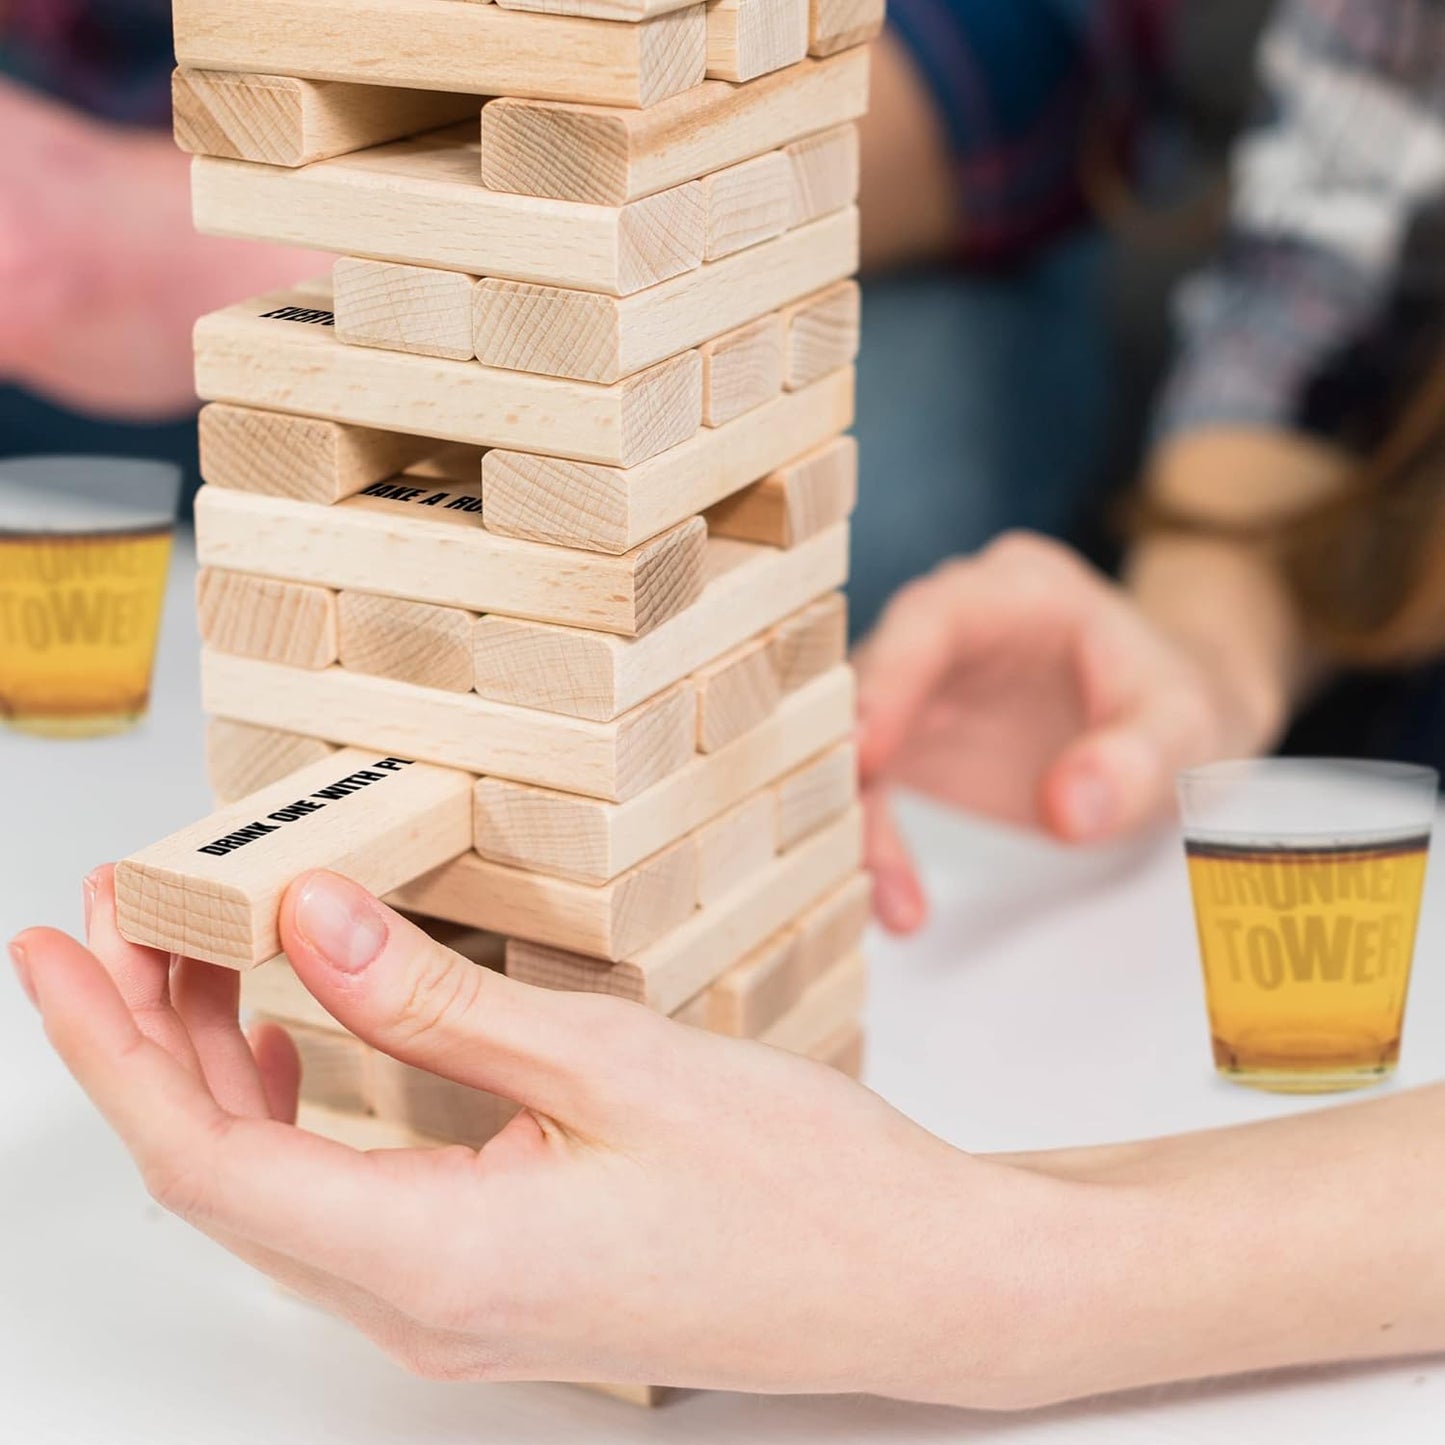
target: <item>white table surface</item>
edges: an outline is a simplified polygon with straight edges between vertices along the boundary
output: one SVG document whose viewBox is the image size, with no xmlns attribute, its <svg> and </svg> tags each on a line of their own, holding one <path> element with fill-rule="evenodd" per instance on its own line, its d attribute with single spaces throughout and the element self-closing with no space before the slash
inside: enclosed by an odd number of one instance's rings
<svg viewBox="0 0 1445 1445">
<path fill-rule="evenodd" d="M 556 1385 L 439 1386 L 411 1379 L 337 1324 L 291 1301 L 149 1202 L 120 1149 L 46 1048 L 35 1018 L 7 969 L 0 979 L 0 1440 L 37 1445 L 211 1445 L 384 1445 L 491 1441 L 868 1442 L 1000 1441 L 1014 1445 L 1355 1444 L 1362 1437 L 1409 1445 L 1445 1439 L 1445 1361 L 1311 1372 L 1158 1391 L 1009 1418 L 866 1399 L 692 1395 L 651 1414 Z M 1182 860 L 1170 837 L 1120 852 L 1070 854 L 919 807 L 908 812 L 938 908 L 926 937 L 906 946 L 874 940 L 869 1083 L 889 1100 L 956 1144 L 984 1151 L 1095 1142 L 1266 1117 L 1308 1105 L 1230 1088 L 1211 1075 Z M 43 743 L 0 732 L 0 938 L 34 922 L 79 927 L 79 879 L 90 866 L 153 840 L 205 810 L 191 560 L 184 552 L 176 568 L 150 722 L 132 735 L 99 743 Z M 1440 965 L 1445 875 L 1436 867 L 1423 923 L 1401 1085 L 1445 1077 L 1445 972 Z"/>
</svg>

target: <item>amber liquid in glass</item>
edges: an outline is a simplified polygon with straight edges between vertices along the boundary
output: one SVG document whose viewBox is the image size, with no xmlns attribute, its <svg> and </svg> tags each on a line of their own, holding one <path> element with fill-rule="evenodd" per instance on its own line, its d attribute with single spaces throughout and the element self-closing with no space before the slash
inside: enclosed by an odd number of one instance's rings
<svg viewBox="0 0 1445 1445">
<path fill-rule="evenodd" d="M 54 736 L 94 736 L 127 727 L 146 713 L 170 557 L 172 529 L 168 526 L 127 532 L 23 534 L 0 532 L 0 720 L 18 729 Z"/>
<path fill-rule="evenodd" d="M 1186 849 L 1200 942 L 1216 1067 L 1235 1081 L 1278 1091 L 1310 1093 L 1365 1086 L 1389 1074 L 1397 1063 L 1429 841 L 1427 836 L 1324 847 L 1238 846 L 1188 840 Z"/>
</svg>

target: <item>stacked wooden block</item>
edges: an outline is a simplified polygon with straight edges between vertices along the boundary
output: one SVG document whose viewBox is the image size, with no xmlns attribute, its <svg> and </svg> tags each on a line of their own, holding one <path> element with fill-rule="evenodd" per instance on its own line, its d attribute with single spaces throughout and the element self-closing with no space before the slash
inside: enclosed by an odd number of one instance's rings
<svg viewBox="0 0 1445 1445">
<path fill-rule="evenodd" d="M 383 893 L 482 965 L 543 986 L 618 994 L 708 1029 L 767 1040 L 857 1070 L 865 915 L 843 596 L 857 463 L 850 426 L 858 329 L 858 133 L 882 0 L 500 0 L 177 0 L 177 134 L 195 156 L 195 219 L 202 230 L 336 252 L 333 277 L 209 315 L 196 328 L 204 487 L 196 505 L 209 761 L 222 811 L 121 865 L 121 927 L 134 939 L 247 969 L 247 1004 L 294 1027 L 303 1049 L 308 1123 L 357 1142 L 486 1141 L 510 1108 L 373 1054 L 323 1014 L 277 955 L 276 900 L 303 868 L 332 866 Z"/>
</svg>

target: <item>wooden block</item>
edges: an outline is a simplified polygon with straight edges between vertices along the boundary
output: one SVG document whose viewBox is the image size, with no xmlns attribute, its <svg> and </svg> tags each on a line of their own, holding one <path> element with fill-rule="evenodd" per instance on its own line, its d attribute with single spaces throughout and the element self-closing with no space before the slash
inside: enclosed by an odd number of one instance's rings
<svg viewBox="0 0 1445 1445">
<path fill-rule="evenodd" d="M 784 310 L 783 317 L 786 333 L 785 386 L 790 391 L 805 387 L 855 360 L 859 349 L 861 318 L 861 293 L 856 281 L 842 282 Z"/>
<path fill-rule="evenodd" d="M 860 872 L 796 919 L 797 949 L 796 966 L 805 987 L 824 975 L 839 959 L 858 949 L 871 919 L 872 887 L 870 875 Z"/>
<path fill-rule="evenodd" d="M 686 923 L 631 959 L 616 964 L 514 940 L 507 947 L 507 974 L 538 986 L 622 996 L 671 1014 L 786 925 L 799 908 L 808 906 L 860 865 L 862 845 L 861 811 L 855 810 L 710 907 L 696 912 Z"/>
<path fill-rule="evenodd" d="M 217 403 L 202 407 L 199 420 L 201 474 L 210 485 L 233 490 L 281 496 L 322 503 L 336 502 L 421 461 L 437 444 L 424 438 L 342 424 L 338 422 Z"/>
<path fill-rule="evenodd" d="M 396 891 L 389 901 L 396 905 L 517 938 L 613 960 L 631 956 L 687 920 L 696 907 L 700 859 L 693 839 L 684 839 L 606 884 L 596 886 L 507 867 L 468 853 Z"/>
<path fill-rule="evenodd" d="M 826 57 L 847 49 L 865 44 L 882 32 L 885 16 L 885 0 L 810 0 L 809 53 L 816 57 Z"/>
<path fill-rule="evenodd" d="M 796 223 L 794 184 L 791 163 L 781 149 L 746 160 L 702 178 L 706 220 L 705 260 L 713 261 L 782 234 Z"/>
<path fill-rule="evenodd" d="M 775 714 L 753 732 L 715 754 L 697 755 L 674 774 L 622 804 L 605 804 L 493 777 L 480 779 L 475 792 L 475 845 L 482 854 L 520 867 L 594 883 L 605 882 L 706 823 L 851 731 L 853 724 L 853 679 L 850 670 L 839 668 L 783 702 Z"/>
<path fill-rule="evenodd" d="M 778 675 L 773 663 L 770 640 L 763 638 L 746 644 L 697 671 L 693 676 L 698 705 L 698 750 L 703 753 L 715 752 L 762 723 L 778 707 L 782 694 Z"/>
<path fill-rule="evenodd" d="M 428 1138 L 393 1121 L 379 1119 L 369 1114 L 345 1113 L 304 1102 L 298 1112 L 298 1126 L 305 1131 L 361 1151 L 428 1148 L 439 1148 L 439 1141 Z"/>
<path fill-rule="evenodd" d="M 781 780 L 774 791 L 777 852 L 786 851 L 845 811 L 857 800 L 859 790 L 857 748 L 853 741 L 849 740 L 818 757 Z"/>
<path fill-rule="evenodd" d="M 851 208 L 627 297 L 613 298 L 590 292 L 487 278 L 476 289 L 474 342 L 477 358 L 487 366 L 607 384 L 620 380 L 767 313 L 855 271 L 858 264 L 858 214 Z"/>
<path fill-rule="evenodd" d="M 504 967 L 506 939 L 502 936 L 471 925 L 403 911 L 408 918 L 437 941 L 472 962 L 495 971 L 501 971 Z"/>
<path fill-rule="evenodd" d="M 335 594 L 328 589 L 211 567 L 202 567 L 197 578 L 197 614 L 202 641 L 222 652 L 277 662 L 300 668 L 325 668 L 337 660 L 337 611 Z"/>
<path fill-rule="evenodd" d="M 119 928 L 129 941 L 231 967 L 250 968 L 278 954 L 277 914 L 282 893 L 298 874 L 317 867 L 342 872 L 376 893 L 389 891 L 469 849 L 471 838 L 471 780 L 463 773 L 358 750 L 346 750 L 289 776 L 119 863 L 115 874 Z M 224 659 L 241 667 L 273 667 L 243 659 Z M 285 669 L 302 678 L 326 676 Z"/>
<path fill-rule="evenodd" d="M 377 1118 L 427 1139 L 480 1149 L 501 1131 L 518 1111 L 518 1105 L 498 1096 L 444 1079 L 376 1052 L 371 1055 L 370 1104 Z"/>
<path fill-rule="evenodd" d="M 861 170 L 859 132 L 856 124 L 845 124 L 799 139 L 785 148 L 792 169 L 794 188 L 795 225 L 800 225 L 856 202 L 859 195 Z"/>
<path fill-rule="evenodd" d="M 385 748 L 405 745 L 412 754 L 432 763 L 613 801 L 631 798 L 686 764 L 695 754 L 695 697 L 687 685 L 656 697 L 609 723 L 585 721 L 345 671 L 339 668 L 311 672 L 207 652 L 202 657 L 202 691 L 206 709 L 215 715 L 289 731 L 307 729 L 337 743 Z"/>
<path fill-rule="evenodd" d="M 603 633 L 524 622 L 497 616 L 480 617 L 473 632 L 476 692 L 497 702 L 608 721 L 653 696 L 842 583 L 847 571 L 847 526 L 834 529 L 789 552 L 719 539 L 709 542 L 704 559 L 705 582 L 699 600 L 643 638 L 622 641 Z M 781 630 L 774 639 L 774 664 L 786 688 L 823 654 L 815 638 L 820 624 L 811 613 L 807 622 Z"/>
<path fill-rule="evenodd" d="M 334 746 L 319 739 L 210 717 L 206 722 L 205 743 L 207 778 L 220 804 L 232 803 L 335 752 Z"/>
<path fill-rule="evenodd" d="M 835 593 L 821 599 L 788 618 L 777 627 L 772 635 L 772 658 L 783 692 L 793 691 L 842 662 L 847 653 L 847 605 L 844 596 Z"/>
<path fill-rule="evenodd" d="M 856 441 L 850 436 L 838 437 L 710 508 L 706 515 L 710 535 L 787 548 L 792 547 L 851 517 L 857 502 L 858 451 Z M 707 360 L 704 348 L 705 388 Z"/>
<path fill-rule="evenodd" d="M 584 1383 L 579 1388 L 645 1408 L 656 1408 L 666 1404 L 674 1397 L 684 1392 L 671 1387 L 593 1383 Z"/>
<path fill-rule="evenodd" d="M 262 1014 L 255 1022 L 282 1023 L 297 1050 L 301 1066 L 300 1097 L 306 1104 L 345 1114 L 370 1114 L 369 1066 L 372 1050 L 360 1040 L 334 1027 L 312 1028 Z"/>
<path fill-rule="evenodd" d="M 458 3 L 454 0 L 176 0 L 174 12 L 176 58 L 187 68 L 274 73 L 309 78 L 487 95 L 508 94 L 626 106 L 647 106 L 702 79 L 706 50 L 705 25 L 699 8 L 686 9 L 628 26 L 562 16 L 535 16 L 494 5 Z"/>
<path fill-rule="evenodd" d="M 493 189 L 615 206 L 703 176 L 741 160 L 773 150 L 820 129 L 860 118 L 868 106 L 868 54 L 861 50 L 826 61 L 805 61 L 741 87 L 711 80 L 641 111 L 506 98 L 493 100 L 483 109 L 481 154 L 484 182 Z"/>
<path fill-rule="evenodd" d="M 336 262 L 332 275 L 337 338 L 345 344 L 368 346 L 464 361 L 475 359 L 470 320 L 476 279 L 457 272 L 345 256 Z"/>
<path fill-rule="evenodd" d="M 482 461 L 487 527 L 502 534 L 620 553 L 726 498 L 852 425 L 855 381 L 850 368 L 801 391 L 780 396 L 722 426 L 706 428 L 684 443 L 642 465 L 624 468 L 584 464 L 508 450 L 490 451 Z"/>
<path fill-rule="evenodd" d="M 838 1031 L 825 1042 L 817 1056 L 819 1060 L 856 1081 L 861 1080 L 866 1060 L 866 1049 L 865 1036 L 862 1028 L 855 1024 Z"/>
<path fill-rule="evenodd" d="M 583 16 L 616 21 L 635 22 L 686 8 L 697 0 L 495 0 L 506 8 L 515 10 L 567 16 Z"/>
<path fill-rule="evenodd" d="M 175 141 L 183 151 L 293 168 L 461 121 L 481 111 L 479 97 L 381 86 L 311 81 L 285 76 L 181 69 L 174 72 L 172 89 Z"/>
<path fill-rule="evenodd" d="M 346 590 L 338 598 L 339 658 L 344 669 L 455 692 L 471 692 L 473 683 L 472 634 L 475 615 L 464 610 Z"/>
<path fill-rule="evenodd" d="M 784 337 L 781 315 L 772 314 L 722 335 L 699 348 L 703 369 L 703 422 L 706 427 L 718 427 L 777 397 L 782 389 Z"/>
<path fill-rule="evenodd" d="M 741 83 L 794 64 L 806 57 L 809 47 L 809 22 L 807 0 L 707 0 L 706 69 L 708 77 Z"/>
<path fill-rule="evenodd" d="M 343 345 L 336 340 L 331 312 L 292 292 L 276 294 L 203 317 L 196 327 L 197 387 L 205 399 L 300 413 L 358 425 L 397 429 L 450 442 L 508 447 L 624 467 L 632 466 L 697 434 L 701 423 L 701 362 L 695 353 L 685 353 L 609 387 L 442 359 Z"/>
<path fill-rule="evenodd" d="M 450 444 L 428 455 L 424 460 L 404 467 L 404 475 L 438 481 L 451 482 L 470 489 L 479 486 L 481 460 L 484 453 L 482 449 L 461 444 Z M 377 481 L 390 479 L 378 477 Z"/>
<path fill-rule="evenodd" d="M 338 589 L 366 591 L 479 612 L 490 611 L 627 635 L 647 633 L 689 606 L 700 595 L 707 544 L 705 523 L 697 518 L 622 556 L 555 548 L 492 534 L 444 505 L 429 509 L 425 499 L 439 490 L 425 483 L 410 489 L 418 494 L 387 511 L 367 505 L 374 499 L 365 495 L 322 510 L 313 504 L 203 488 L 196 500 L 198 554 L 203 565 L 251 572 L 264 568 L 284 577 Z"/>
<path fill-rule="evenodd" d="M 752 875 L 765 870 L 776 856 L 775 805 L 769 793 L 759 793 L 693 832 L 690 841 L 696 854 L 698 906 L 705 907 L 720 900 Z"/>
<path fill-rule="evenodd" d="M 731 1037 L 756 1038 L 786 1015 L 802 996 L 803 990 L 796 966 L 796 938 L 791 928 L 784 928 L 732 967 L 688 1006 L 699 1026 Z"/>
<path fill-rule="evenodd" d="M 605 207 L 491 191 L 479 182 L 474 129 L 442 131 L 290 171 L 230 160 L 199 158 L 192 164 L 195 225 L 203 232 L 326 250 L 340 254 L 624 295 L 694 269 L 701 261 L 705 242 L 705 211 L 700 183 L 691 182 L 619 207 Z"/>
<path fill-rule="evenodd" d="M 241 1007 L 246 1012 L 281 1022 L 287 1026 L 299 1025 L 313 1031 L 327 1030 L 344 1034 L 345 1030 L 324 1008 L 306 988 L 284 955 L 266 961 L 243 975 L 241 986 Z"/>
</svg>

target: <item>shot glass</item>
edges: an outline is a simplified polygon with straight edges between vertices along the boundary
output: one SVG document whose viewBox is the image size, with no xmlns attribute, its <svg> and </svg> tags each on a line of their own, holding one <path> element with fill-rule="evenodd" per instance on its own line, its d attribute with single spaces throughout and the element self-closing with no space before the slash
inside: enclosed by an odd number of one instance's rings
<svg viewBox="0 0 1445 1445">
<path fill-rule="evenodd" d="M 52 737 L 90 737 L 124 730 L 144 717 L 147 710 L 181 481 L 180 469 L 164 463 L 86 457 L 45 457 L 0 461 L 0 721 L 22 731 Z"/>
<path fill-rule="evenodd" d="M 1239 1084 L 1286 1093 L 1323 1093 L 1364 1087 L 1388 1076 L 1397 1066 L 1438 781 L 1434 769 L 1401 764 L 1344 760 L 1272 759 L 1219 763 L 1187 771 L 1178 780 L 1187 860 L 1202 960 L 1215 1068 Z"/>
</svg>

